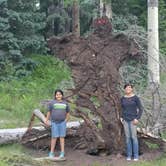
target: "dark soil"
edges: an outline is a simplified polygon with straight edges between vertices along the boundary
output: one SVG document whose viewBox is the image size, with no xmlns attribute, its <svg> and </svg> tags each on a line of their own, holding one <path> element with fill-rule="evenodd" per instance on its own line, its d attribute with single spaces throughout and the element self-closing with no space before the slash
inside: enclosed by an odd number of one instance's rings
<svg viewBox="0 0 166 166">
<path fill-rule="evenodd" d="M 120 153 L 115 153 L 114 151 L 110 152 L 110 156 L 104 151 L 100 151 L 100 153 L 95 153 L 99 155 L 91 155 L 87 154 L 87 146 L 85 146 L 80 137 L 80 133 L 77 134 L 77 132 L 73 132 L 73 130 L 68 130 L 66 141 L 65 151 L 67 160 L 62 162 L 50 162 L 49 161 L 48 166 L 126 166 L 132 163 L 134 163 L 134 161 L 130 161 L 130 162 L 125 160 L 125 155 L 124 151 L 118 152 Z M 39 158 L 48 156 L 50 141 L 50 132 L 49 130 L 41 132 L 37 130 L 33 129 L 31 132 L 26 134 L 24 139 L 22 140 L 25 141 L 30 140 L 30 139 L 34 140 L 37 136 L 41 136 L 47 134 L 49 135 L 47 136 L 39 139 L 39 138 L 35 141 L 29 141 L 25 144 L 24 144 L 29 150 L 30 155 L 35 158 Z M 144 144 L 142 140 L 140 142 L 140 161 L 149 161 L 154 160 L 162 155 L 162 153 L 161 148 L 155 149 L 154 150 L 150 149 Z M 59 154 L 59 140 L 56 147 L 55 154 L 57 157 Z M 80 141 L 80 146 L 75 146 L 79 143 Z M 72 134 L 75 133 L 75 135 Z"/>
<path fill-rule="evenodd" d="M 133 163 L 136 163 L 133 161 L 127 161 L 125 160 L 125 156 L 119 154 L 115 155 L 101 156 L 93 156 L 86 154 L 84 150 L 74 150 L 70 148 L 66 148 L 66 156 L 67 160 L 66 161 L 56 162 L 50 162 L 49 166 L 127 166 Z M 163 153 L 158 150 L 151 150 L 151 151 L 144 153 L 140 156 L 140 161 L 138 161 L 138 163 L 142 161 L 150 161 L 154 160 L 162 155 L 162 154 Z M 41 157 L 46 157 L 48 153 L 48 151 L 36 151 L 36 150 L 31 152 L 32 156 L 36 158 Z M 57 151 L 56 153 L 55 153 L 57 157 L 59 155 Z"/>
</svg>

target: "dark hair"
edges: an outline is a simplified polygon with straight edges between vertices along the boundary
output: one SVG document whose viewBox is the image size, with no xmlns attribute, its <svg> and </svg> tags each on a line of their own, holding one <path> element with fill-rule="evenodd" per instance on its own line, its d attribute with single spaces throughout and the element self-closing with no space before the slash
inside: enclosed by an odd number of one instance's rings
<svg viewBox="0 0 166 166">
<path fill-rule="evenodd" d="M 62 96 L 64 95 L 62 90 L 60 89 L 56 89 L 54 93 L 55 96 L 57 93 L 58 92 L 60 92 Z"/>
<path fill-rule="evenodd" d="M 131 86 L 132 89 L 133 87 L 134 86 L 130 83 L 126 83 L 124 86 L 124 88 L 125 90 L 127 86 Z"/>
</svg>

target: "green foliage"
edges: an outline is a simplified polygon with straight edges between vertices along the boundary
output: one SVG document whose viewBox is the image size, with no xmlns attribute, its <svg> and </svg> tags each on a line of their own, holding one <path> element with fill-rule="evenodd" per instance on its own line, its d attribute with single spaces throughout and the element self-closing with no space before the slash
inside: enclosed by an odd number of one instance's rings
<svg viewBox="0 0 166 166">
<path fill-rule="evenodd" d="M 45 15 L 44 13 L 38 11 L 36 6 L 35 3 L 37 1 L 33 0 L 27 1 L 23 0 L 17 1 L 13 0 L 9 0 L 8 3 L 8 8 L 10 11 L 10 13 L 9 22 L 11 26 L 10 30 L 14 35 L 17 38 L 18 42 L 17 42 L 20 47 L 21 51 L 24 54 L 37 53 L 44 53 L 46 52 L 45 41 L 44 37 L 41 32 L 45 27 L 46 24 L 45 23 L 46 20 Z"/>
<path fill-rule="evenodd" d="M 127 28 L 128 23 L 130 23 L 131 18 L 127 16 L 135 16 L 135 23 L 140 26 L 143 26 L 146 30 L 147 28 L 147 0 L 146 2 L 143 0 L 112 0 L 112 8 L 113 12 L 116 17 L 114 16 L 114 17 L 113 21 L 116 29 L 118 27 Z M 166 28 L 166 1 L 164 0 L 159 0 L 159 31 L 160 47 L 160 51 L 164 54 L 166 54 L 166 40 L 165 42 L 166 34 L 165 30 Z"/>
<path fill-rule="evenodd" d="M 136 16 L 138 19 L 138 25 L 140 25 L 146 27 L 147 17 L 147 3 L 143 0 L 138 0 L 140 1 L 136 0 L 112 0 L 112 9 L 115 14 L 119 16 L 119 15 L 122 16 L 120 15 L 127 17 L 125 16 L 131 15 Z"/>
<path fill-rule="evenodd" d="M 152 161 L 141 161 L 141 160 L 138 162 L 131 164 L 131 166 L 165 166 L 166 161 L 165 154 L 164 155 L 157 159 Z"/>
<path fill-rule="evenodd" d="M 127 5 L 129 10 L 129 14 L 130 13 L 133 15 L 137 16 L 139 25 L 146 27 L 147 23 L 147 2 L 146 2 L 143 0 L 138 0 L 140 1 L 134 0 L 128 0 Z"/>
<path fill-rule="evenodd" d="M 44 35 L 48 38 L 53 35 L 61 35 L 65 33 L 70 31 L 71 21 L 71 16 L 69 16 L 70 11 L 71 13 L 70 6 L 68 9 L 68 4 L 66 7 L 63 2 L 64 1 L 52 0 L 44 1 L 46 0 L 40 0 L 40 10 L 41 12 L 45 12 L 46 16 L 46 25 Z"/>
<path fill-rule="evenodd" d="M 116 32 L 124 31 L 130 28 L 128 27 L 131 27 L 131 25 L 136 25 L 137 23 L 137 17 L 132 15 L 119 15 L 113 14 L 113 18 L 112 22 L 113 26 L 113 31 Z"/>
<path fill-rule="evenodd" d="M 42 36 L 42 31 L 45 26 L 45 15 L 37 11 L 36 5 L 36 1 L 34 0 L 27 1 L 23 0 L 18 1 L 12 0 L 1 0 L 0 3 L 0 60 L 0 67 L 1 71 L 0 76 L 0 81 L 9 80 L 13 78 L 18 78 L 28 75 L 32 72 L 30 70 L 26 70 L 26 66 L 32 65 L 33 67 L 32 60 L 29 64 L 29 59 L 24 55 L 34 53 L 46 53 L 46 44 L 43 34 Z"/>
<path fill-rule="evenodd" d="M 146 62 L 138 63 L 137 60 L 131 60 L 127 62 L 121 67 L 120 71 L 121 71 L 122 80 L 125 82 L 123 83 L 130 82 L 134 85 L 135 85 L 135 88 L 140 92 L 144 90 L 147 85 L 147 77 L 148 73 Z"/>
<path fill-rule="evenodd" d="M 159 32 L 160 44 L 161 52 L 166 55 L 166 39 L 165 41 L 166 37 L 166 2 L 163 0 L 159 0 Z"/>
<path fill-rule="evenodd" d="M 162 132 L 162 138 L 165 139 L 166 139 L 166 131 Z"/>
<path fill-rule="evenodd" d="M 49 27 L 49 29 L 52 25 L 53 23 L 54 27 L 53 34 L 52 34 L 51 33 L 47 35 L 62 35 L 64 32 L 65 34 L 65 29 L 66 23 L 70 21 L 71 19 L 71 17 L 70 19 L 68 15 L 63 9 L 62 11 L 58 13 L 56 12 L 52 14 L 50 14 L 47 18 L 47 27 Z"/>
<path fill-rule="evenodd" d="M 121 79 L 123 80 L 123 84 L 127 82 L 129 82 L 133 83 L 137 91 L 141 93 L 144 91 L 147 85 L 147 78 L 148 74 L 147 63 L 147 56 L 146 52 L 147 44 L 147 39 L 146 41 L 147 36 L 145 31 L 144 28 L 136 25 L 132 25 L 132 22 L 129 27 L 127 23 L 126 27 L 127 25 L 129 29 L 125 30 L 121 29 L 121 27 L 120 27 L 116 29 L 117 33 L 119 33 L 119 31 L 127 36 L 130 40 L 134 40 L 136 42 L 139 49 L 139 56 L 135 56 L 130 58 L 123 64 L 122 65 L 120 69 Z"/>
<path fill-rule="evenodd" d="M 68 87 L 71 87 L 70 72 L 67 66 L 61 61 L 55 58 L 55 57 L 39 55 L 34 55 L 31 57 L 34 62 L 33 71 L 31 75 L 24 77 L 19 78 L 21 79 L 16 79 L 9 81 L 0 82 L 0 116 L 3 122 L 0 121 L 1 128 L 6 127 L 18 127 L 27 125 L 30 118 L 32 114 L 32 111 L 36 108 L 41 108 L 40 102 L 45 99 L 53 99 L 53 93 L 55 89 L 63 86 L 63 90 Z M 65 80 L 69 84 L 64 84 Z M 29 67 L 33 67 L 31 64 Z M 27 68 L 28 66 L 24 66 Z"/>
<path fill-rule="evenodd" d="M 0 157 L 1 163 L 0 161 L 0 166 L 19 166 L 23 165 L 40 166 L 44 166 L 46 163 L 34 160 L 32 157 L 32 153 L 20 145 L 18 144 L 14 144 L 12 145 L 1 146 L 0 149 Z"/>
<path fill-rule="evenodd" d="M 156 144 L 154 144 L 147 142 L 146 143 L 150 149 L 158 149 L 160 147 Z"/>
<path fill-rule="evenodd" d="M 113 0 L 111 1 L 112 3 L 112 7 L 113 13 L 117 14 L 118 15 L 126 15 L 128 13 L 128 9 L 127 2 L 129 0 Z"/>
<path fill-rule="evenodd" d="M 97 17 L 97 13 L 98 13 L 97 7 L 98 3 L 96 1 L 92 0 L 83 0 L 85 1 L 80 1 L 80 28 L 81 34 L 83 34 L 87 33 L 88 30 L 89 32 L 92 22 L 92 20 Z"/>
<path fill-rule="evenodd" d="M 0 80 L 2 80 L 11 79 L 11 78 L 14 73 L 14 63 L 15 63 L 21 60 L 22 56 L 20 52 L 19 47 L 17 43 L 17 38 L 14 37 L 14 35 L 10 30 L 9 15 L 10 17 L 9 11 L 6 0 L 2 0 L 4 1 L 0 1 L 0 39 L 1 37 L 0 44 L 0 69 L 1 71 L 0 76 Z"/>
</svg>

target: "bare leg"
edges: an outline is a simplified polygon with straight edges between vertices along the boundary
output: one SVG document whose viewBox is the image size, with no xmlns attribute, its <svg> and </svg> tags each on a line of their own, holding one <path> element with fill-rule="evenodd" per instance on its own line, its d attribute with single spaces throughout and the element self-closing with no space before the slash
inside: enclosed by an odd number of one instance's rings
<svg viewBox="0 0 166 166">
<path fill-rule="evenodd" d="M 60 142 L 61 152 L 64 152 L 65 139 L 64 137 L 60 137 Z"/>
<path fill-rule="evenodd" d="M 51 152 L 54 152 L 56 143 L 57 138 L 51 138 Z"/>
</svg>

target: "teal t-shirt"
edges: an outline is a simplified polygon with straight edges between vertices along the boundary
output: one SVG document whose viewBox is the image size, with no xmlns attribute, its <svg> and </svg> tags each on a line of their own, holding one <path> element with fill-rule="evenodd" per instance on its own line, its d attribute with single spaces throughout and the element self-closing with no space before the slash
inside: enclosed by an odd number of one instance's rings
<svg viewBox="0 0 166 166">
<path fill-rule="evenodd" d="M 51 121 L 58 122 L 64 121 L 66 117 L 66 115 L 70 110 L 68 103 L 66 101 L 62 101 L 52 100 L 49 104 L 48 108 L 48 112 L 49 110 L 51 114 Z"/>
</svg>

